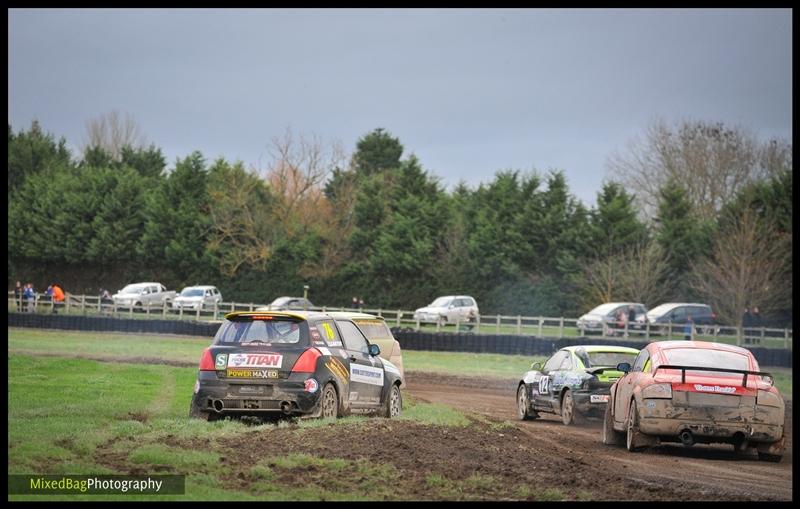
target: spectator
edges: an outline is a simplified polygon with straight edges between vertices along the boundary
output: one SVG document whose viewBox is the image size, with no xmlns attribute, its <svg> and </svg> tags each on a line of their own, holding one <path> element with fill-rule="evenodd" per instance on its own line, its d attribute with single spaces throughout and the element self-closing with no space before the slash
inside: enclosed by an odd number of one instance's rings
<svg viewBox="0 0 800 509">
<path fill-rule="evenodd" d="M 754 306 L 751 313 L 751 329 L 759 329 L 764 327 L 761 315 L 757 306 Z M 752 342 L 756 344 L 760 344 L 761 331 L 753 330 Z"/>
<path fill-rule="evenodd" d="M 364 305 L 364 301 L 363 298 L 360 298 L 358 302 L 358 307 L 360 311 L 363 310 Z"/>
<path fill-rule="evenodd" d="M 51 283 L 47 288 L 44 294 L 44 296 L 42 300 L 48 301 L 52 301 L 53 292 L 53 288 Z"/>
<path fill-rule="evenodd" d="M 742 317 L 742 331 L 744 338 L 744 343 L 750 343 L 750 333 L 749 328 L 752 327 L 752 315 L 748 305 L 745 309 L 744 313 Z"/>
<path fill-rule="evenodd" d="M 690 341 L 694 339 L 694 323 L 691 315 L 688 315 L 684 330 L 685 337 L 684 339 Z"/>
<path fill-rule="evenodd" d="M 352 308 L 354 309 L 358 308 L 358 298 L 355 296 L 353 296 L 352 299 L 351 304 L 352 302 Z"/>
<path fill-rule="evenodd" d="M 20 281 L 17 281 L 15 286 L 14 293 L 14 298 L 16 307 L 18 311 L 22 311 L 23 292 L 23 288 Z"/>
<path fill-rule="evenodd" d="M 53 313 L 57 313 L 57 307 L 63 306 L 65 298 L 64 292 L 58 284 L 53 284 L 52 287 L 53 311 Z"/>
<path fill-rule="evenodd" d="M 27 303 L 26 311 L 34 312 L 35 306 L 36 293 L 30 281 L 26 286 L 23 293 L 25 299 Z"/>
</svg>

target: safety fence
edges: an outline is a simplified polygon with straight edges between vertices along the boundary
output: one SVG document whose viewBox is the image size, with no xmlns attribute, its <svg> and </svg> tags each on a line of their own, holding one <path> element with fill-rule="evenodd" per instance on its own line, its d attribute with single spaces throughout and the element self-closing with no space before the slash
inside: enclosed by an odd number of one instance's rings
<svg viewBox="0 0 800 509">
<path fill-rule="evenodd" d="M 501 334 L 491 334 L 432 332 L 415 331 L 410 329 L 393 328 L 393 333 L 403 349 L 414 350 L 505 354 L 510 355 L 548 355 L 565 346 L 598 343 L 588 338 L 563 338 Z M 122 318 L 68 315 L 57 315 L 8 312 L 8 323 L 9 327 L 23 327 L 94 331 L 106 331 L 132 333 L 173 334 L 212 338 L 221 323 L 169 320 L 142 320 Z M 747 345 L 762 366 L 792 367 L 792 351 L 787 349 Z M 603 344 L 640 348 L 645 345 L 640 341 L 620 339 L 606 339 Z"/>
<path fill-rule="evenodd" d="M 626 322 L 619 326 L 602 323 L 592 328 L 582 325 L 578 319 L 559 317 L 508 315 L 478 315 L 466 322 L 456 318 L 448 322 L 427 323 L 420 320 L 413 311 L 376 308 L 353 308 L 320 306 L 309 308 L 310 311 L 341 311 L 362 312 L 382 316 L 392 328 L 425 332 L 443 332 L 566 338 L 588 337 L 605 341 L 622 339 L 648 343 L 655 340 L 685 339 L 686 324 L 680 323 L 652 324 L 648 323 Z M 267 306 L 265 304 L 249 303 L 221 302 L 190 309 L 165 302 L 152 306 L 118 306 L 110 299 L 104 300 L 97 296 L 66 294 L 65 302 L 57 303 L 44 299 L 42 294 L 37 294 L 31 302 L 14 299 L 13 292 L 9 292 L 8 312 L 26 312 L 32 314 L 53 314 L 110 317 L 114 318 L 206 321 L 218 321 L 223 319 L 225 314 L 237 311 L 254 311 Z M 719 325 L 697 325 L 691 328 L 690 334 L 692 339 L 747 346 L 792 349 L 792 329 L 784 329 L 760 327 L 748 328 Z"/>
</svg>

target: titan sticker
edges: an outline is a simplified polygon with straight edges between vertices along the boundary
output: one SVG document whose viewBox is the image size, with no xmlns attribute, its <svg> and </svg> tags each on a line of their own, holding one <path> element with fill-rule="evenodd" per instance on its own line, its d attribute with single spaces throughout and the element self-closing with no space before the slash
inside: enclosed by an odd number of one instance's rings
<svg viewBox="0 0 800 509">
<path fill-rule="evenodd" d="M 259 368 L 280 368 L 282 364 L 282 355 L 270 353 L 266 354 L 258 354 L 254 353 L 242 354 L 237 353 L 229 355 L 227 367 L 232 368 L 261 367 Z"/>
</svg>

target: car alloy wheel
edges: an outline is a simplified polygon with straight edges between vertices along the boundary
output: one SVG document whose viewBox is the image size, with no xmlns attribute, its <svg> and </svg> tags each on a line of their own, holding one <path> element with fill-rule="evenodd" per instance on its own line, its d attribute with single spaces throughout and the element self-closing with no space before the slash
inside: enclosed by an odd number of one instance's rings
<svg viewBox="0 0 800 509">
<path fill-rule="evenodd" d="M 521 420 L 525 420 L 528 415 L 528 398 L 526 389 L 524 384 L 520 384 L 517 394 L 518 410 L 518 416 Z"/>
<path fill-rule="evenodd" d="M 626 448 L 632 452 L 642 449 L 639 443 L 640 434 L 638 427 L 638 412 L 636 407 L 636 403 L 633 399 L 629 406 L 629 410 L 626 429 L 627 429 L 626 442 Z"/>
<path fill-rule="evenodd" d="M 338 408 L 339 406 L 336 391 L 332 384 L 327 384 L 322 395 L 322 418 L 334 418 L 338 417 Z"/>
<path fill-rule="evenodd" d="M 571 425 L 574 421 L 574 404 L 571 392 L 570 390 L 567 390 L 564 395 L 562 399 L 561 412 L 562 417 L 562 421 L 564 425 Z"/>
<path fill-rule="evenodd" d="M 390 392 L 389 401 L 389 418 L 397 417 L 401 413 L 402 405 L 402 401 L 399 387 L 397 385 L 393 385 Z"/>
</svg>

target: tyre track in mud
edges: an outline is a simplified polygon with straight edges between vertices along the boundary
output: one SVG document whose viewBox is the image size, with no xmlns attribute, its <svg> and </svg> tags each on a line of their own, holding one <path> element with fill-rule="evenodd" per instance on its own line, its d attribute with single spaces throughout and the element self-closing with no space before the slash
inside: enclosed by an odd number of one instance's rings
<svg viewBox="0 0 800 509">
<path fill-rule="evenodd" d="M 610 447 L 601 443 L 602 420 L 590 419 L 578 426 L 564 426 L 557 415 L 544 415 L 535 421 L 519 421 L 516 415 L 515 380 L 492 380 L 480 387 L 479 379 L 417 372 L 408 372 L 407 377 L 407 390 L 413 397 L 427 402 L 444 404 L 492 418 L 512 422 L 528 441 L 520 445 L 529 447 L 539 455 L 574 459 L 575 475 L 587 478 L 607 478 L 608 469 L 616 467 L 624 480 L 635 484 L 654 487 L 680 484 L 702 499 L 717 493 L 722 500 L 737 497 L 766 500 L 792 500 L 792 428 L 791 402 L 787 402 L 787 448 L 782 461 L 778 464 L 762 462 L 752 458 L 738 458 L 730 446 L 720 444 L 685 448 L 681 445 L 666 444 L 637 453 L 630 453 L 622 447 Z M 653 492 L 653 499 L 658 499 L 658 489 Z"/>
</svg>

